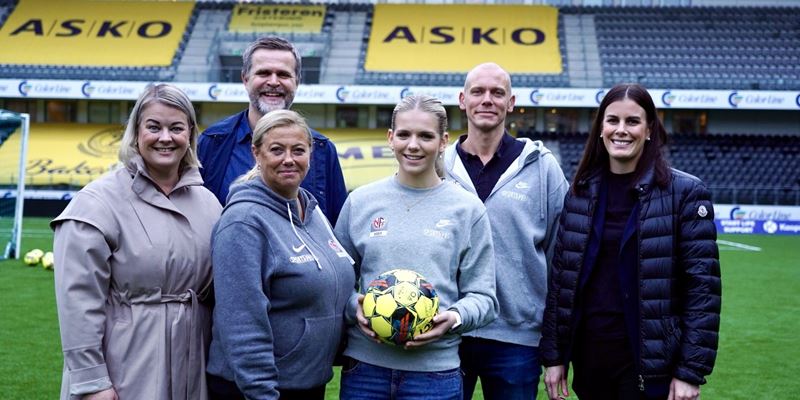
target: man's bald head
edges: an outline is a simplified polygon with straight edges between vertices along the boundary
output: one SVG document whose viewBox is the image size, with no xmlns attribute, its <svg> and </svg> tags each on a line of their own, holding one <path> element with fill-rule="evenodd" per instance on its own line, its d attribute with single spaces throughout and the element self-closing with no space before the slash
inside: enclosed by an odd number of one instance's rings
<svg viewBox="0 0 800 400">
<path fill-rule="evenodd" d="M 506 88 L 510 93 L 511 89 L 511 79 L 510 74 L 499 65 L 492 62 L 486 62 L 478 65 L 468 72 L 465 80 L 464 89 L 466 93 L 470 84 L 474 80 L 476 76 L 493 76 L 502 77 L 502 78 L 506 84 Z"/>
</svg>

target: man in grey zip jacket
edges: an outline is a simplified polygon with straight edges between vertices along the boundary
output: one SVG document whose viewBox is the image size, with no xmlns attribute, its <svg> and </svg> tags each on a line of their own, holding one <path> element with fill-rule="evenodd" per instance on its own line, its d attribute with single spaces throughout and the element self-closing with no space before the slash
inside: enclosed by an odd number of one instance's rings
<svg viewBox="0 0 800 400">
<path fill-rule="evenodd" d="M 535 399 L 541 368 L 538 351 L 547 287 L 547 275 L 554 248 L 557 226 L 568 184 L 555 157 L 541 142 L 514 138 L 505 132 L 505 116 L 513 110 L 515 98 L 511 92 L 510 75 L 495 63 L 477 65 L 467 76 L 464 88 L 459 97 L 459 107 L 467 113 L 468 132 L 444 152 L 446 178 L 458 182 L 462 187 L 478 196 L 485 204 L 490 219 L 495 250 L 497 289 L 500 311 L 498 318 L 487 326 L 464 334 L 460 355 L 464 374 L 464 399 L 471 399 L 477 379 L 481 379 L 484 397 L 488 400 Z"/>
</svg>

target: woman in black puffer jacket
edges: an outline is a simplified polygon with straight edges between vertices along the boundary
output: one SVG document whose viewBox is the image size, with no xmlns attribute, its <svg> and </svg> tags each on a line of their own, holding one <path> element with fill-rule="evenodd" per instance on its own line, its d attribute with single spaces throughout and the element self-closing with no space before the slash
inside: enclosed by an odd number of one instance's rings
<svg viewBox="0 0 800 400">
<path fill-rule="evenodd" d="M 580 399 L 697 399 L 699 387 L 713 368 L 718 342 L 721 284 L 713 209 L 708 189 L 698 178 L 670 168 L 662 154 L 666 132 L 656 113 L 655 104 L 645 88 L 636 84 L 620 84 L 611 89 L 602 101 L 570 192 L 567 196 L 562 214 L 549 286 L 540 351 L 546 370 L 545 382 L 549 397 L 555 399 L 567 395 L 567 367 L 571 361 L 574 371 L 573 388 Z"/>
</svg>

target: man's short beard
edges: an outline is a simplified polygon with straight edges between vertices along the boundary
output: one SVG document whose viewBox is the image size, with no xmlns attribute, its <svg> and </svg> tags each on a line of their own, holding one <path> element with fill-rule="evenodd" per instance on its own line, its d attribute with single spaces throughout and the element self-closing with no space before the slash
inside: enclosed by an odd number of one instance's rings
<svg viewBox="0 0 800 400">
<path fill-rule="evenodd" d="M 262 103 L 259 98 L 250 98 L 251 105 L 254 105 L 257 110 L 263 115 L 265 115 L 272 111 L 285 109 L 289 109 L 292 105 L 291 101 L 287 102 L 287 98 L 284 97 L 282 106 L 281 104 L 271 105 Z"/>
<path fill-rule="evenodd" d="M 272 111 L 286 109 L 290 108 L 283 102 L 283 105 L 280 104 L 270 105 L 265 104 L 259 101 L 256 102 L 257 108 L 261 114 L 265 115 Z"/>
</svg>

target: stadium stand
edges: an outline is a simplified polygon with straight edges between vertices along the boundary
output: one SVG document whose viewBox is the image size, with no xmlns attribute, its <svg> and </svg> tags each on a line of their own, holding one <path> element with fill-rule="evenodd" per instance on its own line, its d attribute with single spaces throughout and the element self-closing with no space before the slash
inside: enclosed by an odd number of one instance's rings
<svg viewBox="0 0 800 400">
<path fill-rule="evenodd" d="M 515 87 L 568 87 L 581 88 L 608 87 L 623 81 L 639 82 L 654 89 L 800 90 L 800 7 L 649 7 L 561 6 L 558 15 L 558 47 L 562 56 L 563 73 L 557 74 L 511 74 Z M 710 134 L 671 134 L 671 162 L 678 168 L 699 176 L 713 188 L 716 202 L 800 205 L 800 136 L 755 133 L 745 135 L 714 132 Z M 57 65 L 0 65 L 0 78 L 207 82 L 240 82 L 241 53 L 250 41 L 269 32 L 242 32 L 229 29 L 233 9 L 242 2 L 230 0 L 197 1 L 170 66 L 164 67 L 61 66 Z M 303 56 L 303 83 L 335 85 L 434 86 L 463 86 L 465 74 L 424 71 L 402 72 L 373 72 L 364 69 L 375 8 L 372 3 L 326 3 L 324 21 L 319 32 L 277 32 L 296 44 Z M 522 131 L 518 135 L 545 139 L 559 156 L 566 175 L 573 177 L 588 133 Z M 19 2 L 15 0 L 0 0 L 0 26 L 4 25 Z M 266 2 L 257 4 L 307 6 L 311 3 Z"/>
<path fill-rule="evenodd" d="M 8 16 L 15 5 L 13 2 L 5 0 L 1 1 L 0 2 L 0 26 L 3 26 Z"/>
<path fill-rule="evenodd" d="M 650 87 L 671 88 L 790 90 L 800 88 L 800 47 L 796 46 L 800 38 L 800 12 L 795 8 L 767 7 L 696 7 L 690 8 L 598 7 L 563 8 L 561 12 L 593 15 L 605 86 L 622 81 L 638 81 Z"/>
<path fill-rule="evenodd" d="M 209 81 L 230 82 L 240 82 L 241 55 L 249 43 L 266 34 L 277 34 L 291 41 L 297 48 L 303 58 L 303 82 L 308 83 L 320 83 L 321 64 L 324 59 L 336 63 L 337 58 L 334 53 L 338 46 L 333 42 L 331 30 L 336 16 L 328 5 L 320 32 L 272 32 L 263 28 L 256 32 L 242 32 L 229 30 L 229 25 L 233 10 L 237 3 L 231 1 L 225 2 L 207 2 L 196 3 L 198 21 L 204 21 L 194 25 L 187 51 L 194 56 L 181 63 L 175 80 L 203 82 Z M 259 5 L 299 5 L 295 4 L 275 2 L 277 3 L 259 3 Z M 351 59 L 351 55 L 345 54 L 344 58 Z M 343 76 L 333 76 L 334 81 Z M 344 15 L 340 19 L 348 16 Z"/>
<path fill-rule="evenodd" d="M 218 3 L 198 3 L 195 8 L 195 23 L 190 26 L 188 38 L 183 54 L 176 68 L 175 80 L 184 81 L 211 81 L 220 80 L 221 63 L 218 54 L 218 37 L 230 17 L 230 7 L 226 10 L 214 6 Z"/>
<path fill-rule="evenodd" d="M 800 136 L 793 135 L 731 134 L 696 134 L 674 133 L 670 135 L 669 155 L 670 163 L 676 168 L 699 177 L 712 189 L 716 203 L 749 204 L 800 205 Z M 564 173 L 570 180 L 574 177 L 588 134 L 587 132 L 544 132 L 527 131 L 519 132 L 518 136 L 545 140 L 558 156 Z"/>
<path fill-rule="evenodd" d="M 335 4 L 329 8 L 332 18 L 331 46 L 329 55 L 325 60 L 325 66 L 321 81 L 325 83 L 348 84 L 359 82 L 357 71 L 359 65 L 363 66 L 364 54 L 364 46 L 369 34 L 368 28 L 371 17 L 371 7 L 366 5 L 346 4 Z"/>
<path fill-rule="evenodd" d="M 796 7 L 651 7 L 566 6 L 559 8 L 558 33 L 563 69 L 561 74 L 513 74 L 515 85 L 521 87 L 607 87 L 622 81 L 640 82 L 650 88 L 701 89 L 798 90 L 800 86 L 800 12 Z M 170 67 L 76 67 L 53 65 L 0 65 L 0 78 L 24 76 L 28 78 L 187 81 L 238 81 L 241 63 L 237 59 L 248 42 L 268 32 L 248 33 L 227 31 L 235 1 L 202 1 L 197 4 Z M 321 33 L 280 33 L 296 43 L 306 59 L 306 83 L 384 85 L 461 86 L 464 73 L 410 72 L 375 72 L 364 69 L 374 9 L 371 3 L 329 3 Z M 16 0 L 2 0 L 0 4 L 0 25 L 4 22 L 16 4 Z M 298 4 L 276 2 L 264 4 Z"/>
</svg>

